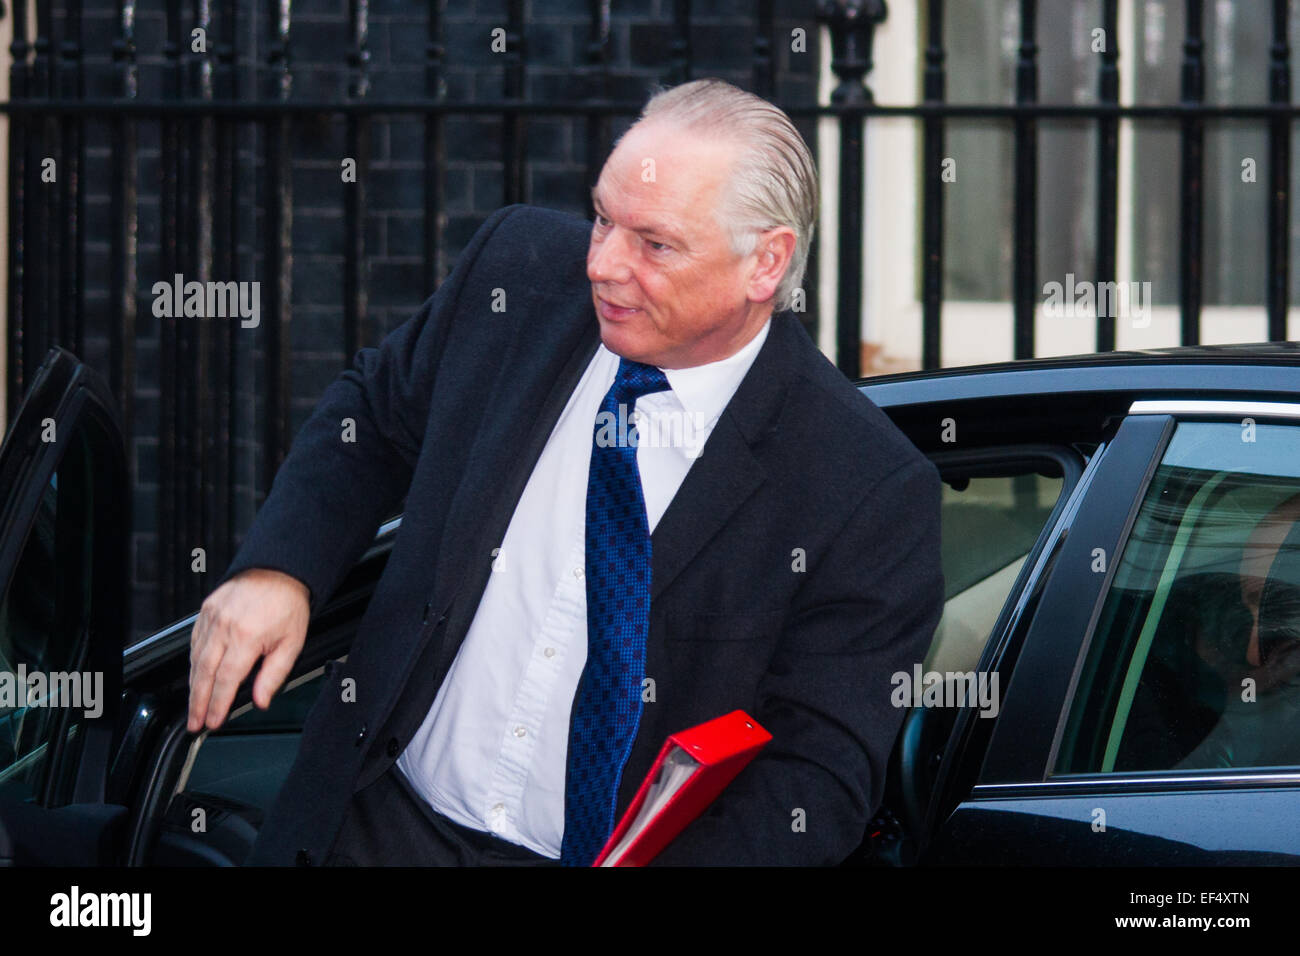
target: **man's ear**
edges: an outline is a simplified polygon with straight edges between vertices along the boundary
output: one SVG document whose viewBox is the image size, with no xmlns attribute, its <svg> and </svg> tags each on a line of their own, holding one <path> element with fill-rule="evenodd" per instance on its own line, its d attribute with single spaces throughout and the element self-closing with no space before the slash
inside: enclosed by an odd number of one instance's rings
<svg viewBox="0 0 1300 956">
<path fill-rule="evenodd" d="M 756 261 L 748 283 L 747 296 L 752 302 L 765 302 L 773 296 L 792 259 L 796 243 L 794 230 L 787 226 L 779 226 L 762 232 L 755 247 Z"/>
</svg>

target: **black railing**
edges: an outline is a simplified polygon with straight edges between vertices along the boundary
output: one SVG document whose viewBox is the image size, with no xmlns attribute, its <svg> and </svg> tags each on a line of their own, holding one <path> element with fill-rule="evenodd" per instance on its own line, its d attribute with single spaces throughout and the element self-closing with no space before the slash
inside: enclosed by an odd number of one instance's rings
<svg viewBox="0 0 1300 956">
<path fill-rule="evenodd" d="M 633 118 L 643 105 L 612 67 L 610 1 L 591 0 L 586 45 L 574 50 L 572 95 L 529 100 L 529 25 L 523 0 L 505 2 L 500 99 L 453 99 L 448 93 L 445 1 L 428 2 L 420 97 L 376 96 L 369 2 L 349 0 L 344 51 L 346 93 L 337 99 L 298 93 L 291 0 L 255 3 L 258 53 L 238 49 L 236 38 L 250 37 L 249 2 L 154 0 L 165 12 L 164 72 L 158 94 L 143 95 L 139 31 L 142 3 L 116 0 L 113 36 L 90 47 L 111 46 L 115 95 L 87 94 L 83 0 L 37 1 L 34 26 L 23 3 L 10 4 L 14 24 L 10 101 L 0 105 L 9 119 L 8 406 L 11 415 L 48 346 L 60 343 L 84 355 L 88 328 L 107 342 L 107 372 L 129 427 L 138 414 L 156 415 L 158 575 L 162 619 L 197 605 L 205 576 L 190 573 L 194 542 L 206 544 L 208 572 L 223 570 L 247 516 L 236 505 L 241 435 L 261 447 L 256 493 L 265 494 L 291 440 L 290 372 L 295 350 L 293 217 L 307 199 L 294 189 L 295 137 L 304 124 L 342 122 L 345 158 L 355 165 L 333 198 L 340 208 L 343 359 L 378 336 L 368 324 L 372 252 L 367 239 L 374 123 L 405 116 L 423 124 L 422 264 L 426 296 L 448 270 L 446 160 L 449 117 L 499 117 L 500 202 L 529 201 L 529 120 L 556 116 L 579 120 L 582 194 L 594 183 L 611 144 L 613 121 Z M 797 120 L 831 117 L 838 123 L 840 182 L 823 184 L 838 205 L 838 277 L 833 291 L 837 364 L 851 378 L 860 374 L 865 163 L 864 141 L 873 118 L 916 118 L 922 131 L 920 287 L 922 366 L 941 365 L 945 216 L 942 170 L 948 121 L 978 117 L 1010 126 L 1013 137 L 1013 355 L 1035 355 L 1034 314 L 1042 299 L 1037 268 L 1039 125 L 1051 117 L 1087 121 L 1097 128 L 1095 281 L 1116 278 L 1119 120 L 1177 121 L 1181 130 L 1179 288 L 1182 343 L 1199 342 L 1202 298 L 1205 124 L 1220 119 L 1258 119 L 1268 130 L 1267 310 L 1269 340 L 1285 340 L 1289 280 L 1291 80 L 1287 0 L 1272 2 L 1268 103 L 1228 106 L 1205 103 L 1201 0 L 1185 0 L 1181 101 L 1163 105 L 1119 105 L 1117 0 L 1100 0 L 1106 45 L 1097 62 L 1098 103 L 1084 106 L 1039 101 L 1038 3 L 1020 0 L 1013 103 L 972 105 L 948 103 L 943 1 L 929 0 L 922 9 L 923 88 L 921 102 L 903 107 L 875 104 L 869 88 L 874 31 L 888 15 L 884 0 L 810 0 L 806 26 L 814 52 L 818 22 L 829 31 L 836 84 L 830 104 L 780 103 Z M 156 279 L 250 280 L 259 255 L 263 311 L 257 345 L 265 370 L 260 417 L 238 398 L 251 351 L 238 323 L 159 318 L 158 394 L 138 393 L 140 304 Z M 778 48 L 789 40 L 776 32 L 772 0 L 757 0 L 749 86 L 769 98 L 778 90 Z M 86 227 L 86 156 L 91 137 L 107 145 L 111 232 L 91 236 Z M 696 74 L 691 0 L 674 0 L 662 82 L 682 82 Z M 140 186 L 142 155 L 157 153 L 157 199 Z M 196 61 L 187 54 L 196 27 L 211 39 L 212 57 Z M 1097 348 L 1115 348 L 1115 318 L 1098 315 Z M 808 308 L 816 321 L 817 244 L 805 280 Z M 88 269 L 106 276 L 107 300 L 88 302 Z M 58 189 L 45 189 L 42 177 L 51 158 L 58 169 Z M 158 243 L 157 259 L 140 251 L 145 231 Z"/>
<path fill-rule="evenodd" d="M 1097 232 L 1095 278 L 1098 283 L 1114 282 L 1116 278 L 1116 239 L 1118 216 L 1119 122 L 1113 114 L 1098 119 L 1097 192 Z M 1099 103 L 1113 108 L 1119 101 L 1118 43 L 1107 43 L 1101 54 L 1098 81 Z M 1115 347 L 1115 328 L 1113 319 L 1099 317 L 1096 326 L 1096 347 L 1098 351 L 1112 351 Z M 1103 0 L 1102 15 L 1104 36 L 1115 39 L 1118 34 L 1118 0 Z"/>
</svg>

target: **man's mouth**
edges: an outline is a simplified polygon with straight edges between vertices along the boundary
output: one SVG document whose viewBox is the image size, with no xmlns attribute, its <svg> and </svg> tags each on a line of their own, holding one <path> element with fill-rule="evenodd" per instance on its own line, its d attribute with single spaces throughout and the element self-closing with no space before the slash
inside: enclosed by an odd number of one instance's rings
<svg viewBox="0 0 1300 956">
<path fill-rule="evenodd" d="M 638 309 L 614 303 L 602 297 L 597 295 L 598 310 L 602 318 L 610 320 L 617 320 L 625 318 L 639 311 Z"/>
</svg>

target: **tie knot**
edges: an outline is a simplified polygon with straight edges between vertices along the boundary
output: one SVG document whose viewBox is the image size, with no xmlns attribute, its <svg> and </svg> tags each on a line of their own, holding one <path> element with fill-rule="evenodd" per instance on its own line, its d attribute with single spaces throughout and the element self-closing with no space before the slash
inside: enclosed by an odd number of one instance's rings
<svg viewBox="0 0 1300 956">
<path fill-rule="evenodd" d="M 611 389 L 620 401 L 634 400 L 643 395 L 667 390 L 671 387 L 663 372 L 655 366 L 644 364 L 620 357 L 620 365 L 613 385 Z"/>
</svg>

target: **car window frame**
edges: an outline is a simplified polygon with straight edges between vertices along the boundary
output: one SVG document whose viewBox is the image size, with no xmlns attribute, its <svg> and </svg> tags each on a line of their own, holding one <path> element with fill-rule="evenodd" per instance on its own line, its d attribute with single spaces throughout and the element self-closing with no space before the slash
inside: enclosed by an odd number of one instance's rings
<svg viewBox="0 0 1300 956">
<path fill-rule="evenodd" d="M 995 474 L 1018 465 L 1029 465 L 1036 461 L 1050 460 L 1062 468 L 1062 485 L 1056 501 L 1010 587 L 987 637 L 976 667 L 977 672 L 984 672 L 996 661 L 1007 659 L 1009 646 L 1041 570 L 1045 554 L 1056 534 L 1063 516 L 1078 493 L 1105 444 L 1100 442 L 1089 457 L 1071 443 L 986 444 L 975 448 L 928 452 L 927 457 L 942 475 L 955 469 Z M 925 805 L 924 820 L 916 837 L 923 847 L 953 804 L 951 793 L 974 749 L 982 751 L 988 737 L 975 742 L 976 716 L 973 707 L 958 710 L 942 749 L 932 788 Z"/>
<path fill-rule="evenodd" d="M 91 592 L 83 597 L 91 606 L 75 608 L 77 637 L 67 666 L 70 671 L 103 673 L 102 713 L 95 719 L 82 719 L 70 708 L 60 708 L 43 742 L 4 771 L 39 755 L 44 764 L 32 799 L 42 808 L 103 802 L 121 688 L 121 651 L 125 641 L 125 600 L 128 587 L 126 546 L 130 501 L 121 424 L 111 392 L 102 378 L 72 353 L 58 347 L 50 348 L 8 430 L 1 455 L 7 487 L 0 512 L 0 601 L 7 593 L 20 558 L 27 548 L 41 500 L 54 475 L 61 473 L 74 446 L 66 436 L 79 436 L 92 467 L 86 471 L 94 487 L 92 506 L 79 516 L 96 525 L 81 573 L 89 576 Z M 64 440 L 47 443 L 36 438 L 45 420 L 53 420 Z M 118 508 L 103 508 L 100 502 L 118 501 Z"/>
<path fill-rule="evenodd" d="M 975 789 L 1044 782 L 1057 749 L 1061 728 L 1060 715 L 1078 680 L 1079 668 L 1122 553 L 1144 496 L 1176 425 L 1171 415 L 1125 415 L 1107 446 L 1096 454 L 1052 543 L 1051 566 L 1042 571 L 1040 599 L 1034 608 L 1003 695 L 1000 711 L 976 778 Z M 1105 571 L 1084 575 L 1079 569 L 1090 567 L 1097 547 L 1106 551 Z M 1060 665 L 1064 659 L 1073 662 L 1067 669 Z"/>
<path fill-rule="evenodd" d="M 1120 551 L 1115 552 L 1116 557 L 1075 663 L 1071 684 L 1058 716 L 1053 744 L 1043 781 L 1057 788 L 1110 790 L 1183 785 L 1195 786 L 1280 785 L 1293 786 L 1300 782 L 1300 763 L 1293 768 L 1281 769 L 1275 766 L 1211 768 L 1181 768 L 1129 771 L 1099 770 L 1071 773 L 1052 773 L 1074 704 L 1079 679 L 1094 642 L 1101 612 L 1119 566 Z M 1234 415 L 1226 407 L 1217 413 L 1209 410 L 1210 403 L 1172 403 L 1159 405 L 1138 402 L 1133 408 L 1155 407 L 1176 409 L 1182 404 L 1186 409 L 1175 417 L 1175 425 L 1160 449 L 1157 465 L 1162 462 L 1178 426 L 1203 422 L 1240 424 L 1240 414 Z M 1300 430 L 1300 403 L 1277 403 L 1264 417 L 1259 424 L 1283 424 Z M 1134 519 L 1145 501 L 1155 474 L 1154 469 L 1136 504 Z M 1263 403 L 1237 403 L 1240 411 L 1260 411 Z M 1133 524 L 1132 520 L 1126 529 L 1122 548 L 1127 548 Z M 1293 415 L 1284 411 L 1288 405 L 1295 410 Z M 1196 405 L 1204 406 L 1198 415 Z"/>
<path fill-rule="evenodd" d="M 1012 740 L 1008 731 L 990 744 L 988 759 L 969 799 L 1089 793 L 1131 793 L 1165 789 L 1210 789 L 1250 787 L 1293 787 L 1300 783 L 1300 768 L 1280 771 L 1276 768 L 1224 768 L 1052 774 L 1082 670 L 1096 633 L 1100 615 L 1138 514 L 1178 425 L 1198 421 L 1240 422 L 1243 414 L 1255 415 L 1260 422 L 1279 422 L 1300 428 L 1300 401 L 1273 403 L 1216 401 L 1172 402 L 1146 400 L 1134 402 L 1120 429 L 1125 433 L 1124 454 L 1131 492 L 1126 506 L 1111 500 L 1111 519 L 1125 511 L 1121 534 L 1113 538 L 1105 573 L 1099 577 L 1087 607 L 1088 624 L 1084 633 L 1059 642 L 1053 652 L 1074 655 L 1067 687 L 1045 694 L 1012 680 L 1002 712 L 1016 716 L 1004 726 L 1020 726 L 1019 740 Z M 1052 645 L 1040 632 L 1046 624 L 1036 621 L 1027 638 L 1026 649 L 1037 661 L 1036 671 L 1041 671 Z M 1089 490 L 1080 508 L 1092 516 L 1107 509 L 1105 484 Z M 1041 747 L 1043 726 L 1051 727 L 1051 747 Z M 1146 457 L 1139 486 L 1132 486 L 1136 466 Z M 1062 588 L 1049 588 L 1056 603 L 1062 601 Z"/>
</svg>

